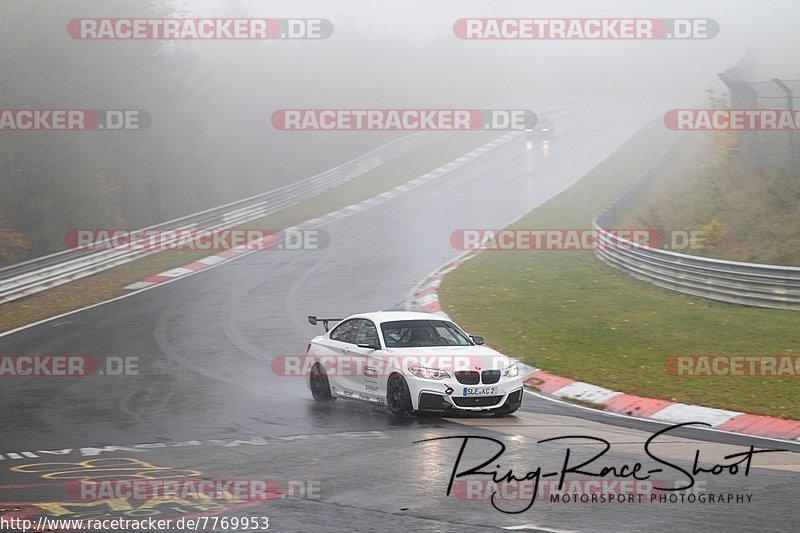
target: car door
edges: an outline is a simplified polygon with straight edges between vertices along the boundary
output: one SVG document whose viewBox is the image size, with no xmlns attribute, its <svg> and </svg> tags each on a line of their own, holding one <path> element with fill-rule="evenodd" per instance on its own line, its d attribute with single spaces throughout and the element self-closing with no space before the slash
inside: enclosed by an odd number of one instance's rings
<svg viewBox="0 0 800 533">
<path fill-rule="evenodd" d="M 330 383 L 335 387 L 337 392 L 349 397 L 358 397 L 359 392 L 363 392 L 363 381 L 360 370 L 354 370 L 352 349 L 356 347 L 353 342 L 358 325 L 359 319 L 350 319 L 340 323 L 331 331 L 327 344 L 334 356 L 325 360 L 324 365 L 328 374 Z"/>
<path fill-rule="evenodd" d="M 354 342 L 355 346 L 352 350 L 353 357 L 355 365 L 361 369 L 360 382 L 361 380 L 360 393 L 365 399 L 376 400 L 381 400 L 385 399 L 385 392 L 380 386 L 381 368 L 375 365 L 376 359 L 382 353 L 381 349 L 364 348 L 357 346 L 368 341 L 376 341 L 380 344 L 378 332 L 375 325 L 371 320 L 365 319 L 359 319 L 359 323 L 354 330 Z"/>
</svg>

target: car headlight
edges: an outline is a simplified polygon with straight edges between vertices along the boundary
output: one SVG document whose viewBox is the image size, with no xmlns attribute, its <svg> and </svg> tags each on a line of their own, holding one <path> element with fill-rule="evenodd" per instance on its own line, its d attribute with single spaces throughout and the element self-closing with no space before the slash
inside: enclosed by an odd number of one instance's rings
<svg viewBox="0 0 800 533">
<path fill-rule="evenodd" d="M 445 379 L 451 377 L 445 370 L 428 368 L 420 366 L 410 366 L 409 371 L 415 376 L 421 378 L 437 380 Z"/>
<path fill-rule="evenodd" d="M 515 364 L 505 369 L 504 373 L 505 377 L 512 378 L 517 377 L 519 374 L 519 369 L 518 365 Z"/>
</svg>

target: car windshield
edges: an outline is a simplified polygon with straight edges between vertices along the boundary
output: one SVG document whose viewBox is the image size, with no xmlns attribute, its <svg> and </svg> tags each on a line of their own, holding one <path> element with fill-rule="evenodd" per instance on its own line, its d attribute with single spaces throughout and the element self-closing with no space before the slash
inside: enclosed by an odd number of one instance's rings
<svg viewBox="0 0 800 533">
<path fill-rule="evenodd" d="M 469 346 L 473 344 L 453 323 L 442 320 L 406 320 L 381 323 L 381 328 L 386 346 L 390 348 L 425 347 L 440 346 Z"/>
</svg>

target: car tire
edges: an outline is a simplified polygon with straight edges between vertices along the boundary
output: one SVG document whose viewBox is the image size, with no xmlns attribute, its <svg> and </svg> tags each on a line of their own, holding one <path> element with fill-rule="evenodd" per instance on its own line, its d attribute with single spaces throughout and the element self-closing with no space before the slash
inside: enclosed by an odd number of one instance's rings
<svg viewBox="0 0 800 533">
<path fill-rule="evenodd" d="M 414 413 L 412 401 L 409 389 L 406 380 L 402 375 L 395 373 L 390 376 L 387 383 L 387 406 L 394 415 L 400 417 L 406 417 L 410 416 Z"/>
<path fill-rule="evenodd" d="M 310 374 L 310 388 L 315 402 L 331 404 L 336 399 L 332 394 L 327 374 L 323 366 L 319 363 L 315 363 L 312 367 Z"/>
</svg>

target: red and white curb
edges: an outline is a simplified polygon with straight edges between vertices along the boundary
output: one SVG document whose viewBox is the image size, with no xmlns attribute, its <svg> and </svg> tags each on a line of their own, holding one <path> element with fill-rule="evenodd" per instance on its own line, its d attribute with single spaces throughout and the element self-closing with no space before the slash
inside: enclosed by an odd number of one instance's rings
<svg viewBox="0 0 800 533">
<path fill-rule="evenodd" d="M 448 173 L 470 162 L 516 137 L 521 133 L 516 131 L 507 133 L 444 165 L 434 170 L 376 196 L 345 207 L 283 230 L 287 233 L 304 230 L 317 229 L 336 220 L 350 216 L 369 208 L 374 207 L 419 187 Z M 141 281 L 123 287 L 129 290 L 142 290 L 164 282 L 171 281 L 220 264 L 234 260 L 259 250 L 253 248 L 253 242 L 248 245 L 241 245 L 195 261 L 191 263 L 150 276 Z"/>
<path fill-rule="evenodd" d="M 777 439 L 800 440 L 800 421 L 705 407 L 627 394 L 571 379 L 562 377 L 531 367 L 526 374 L 525 385 L 557 398 L 582 402 L 603 410 L 619 414 L 671 423 L 703 422 L 718 430 Z M 407 309 L 434 313 L 447 317 L 441 306 L 437 292 L 443 277 L 474 256 L 475 252 L 468 252 L 449 262 L 427 277 L 412 290 L 406 304 Z"/>
</svg>

